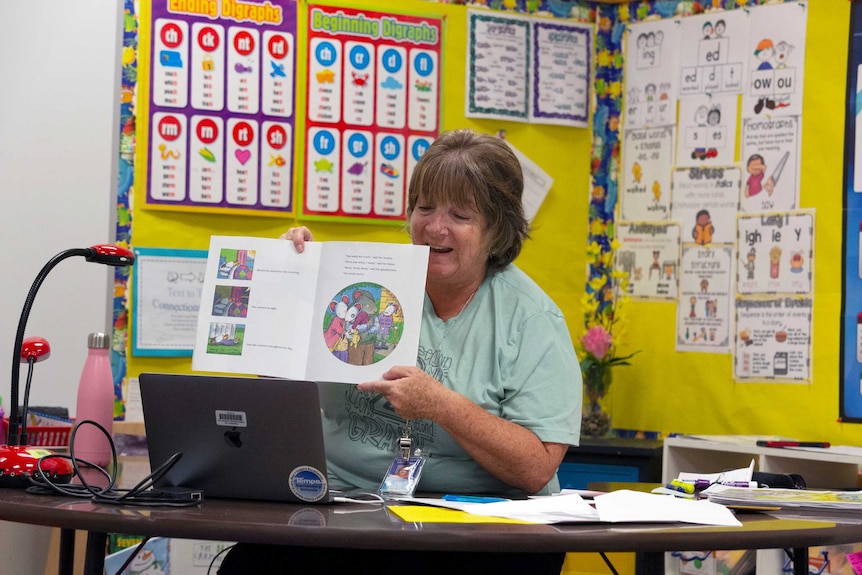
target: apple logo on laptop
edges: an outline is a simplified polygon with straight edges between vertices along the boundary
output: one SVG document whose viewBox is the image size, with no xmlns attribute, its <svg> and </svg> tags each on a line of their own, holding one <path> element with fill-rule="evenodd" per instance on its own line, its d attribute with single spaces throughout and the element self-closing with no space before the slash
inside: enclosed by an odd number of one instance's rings
<svg viewBox="0 0 862 575">
<path fill-rule="evenodd" d="M 241 437 L 241 433 L 235 429 L 224 432 L 225 441 L 229 445 L 238 448 L 242 447 L 243 443 Z"/>
</svg>

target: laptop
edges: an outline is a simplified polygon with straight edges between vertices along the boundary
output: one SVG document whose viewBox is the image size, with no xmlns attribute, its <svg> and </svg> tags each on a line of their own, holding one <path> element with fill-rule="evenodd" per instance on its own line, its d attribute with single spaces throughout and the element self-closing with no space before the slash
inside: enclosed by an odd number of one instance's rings
<svg viewBox="0 0 862 575">
<path fill-rule="evenodd" d="M 188 489 L 202 492 L 203 497 L 292 502 L 311 504 L 332 502 L 332 496 L 328 488 L 318 386 L 315 382 L 278 379 L 150 373 L 139 375 L 140 389 L 151 470 L 155 471 L 177 453 L 183 455 L 153 486 L 162 489 Z"/>
</svg>

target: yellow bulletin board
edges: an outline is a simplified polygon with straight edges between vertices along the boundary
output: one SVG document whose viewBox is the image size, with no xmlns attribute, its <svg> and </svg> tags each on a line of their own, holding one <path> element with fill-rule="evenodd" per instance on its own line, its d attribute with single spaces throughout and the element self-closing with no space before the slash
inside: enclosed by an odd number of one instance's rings
<svg viewBox="0 0 862 575">
<path fill-rule="evenodd" d="M 808 9 L 799 207 L 816 213 L 815 246 L 819 261 L 814 271 L 814 304 L 811 382 L 806 384 L 734 383 L 730 354 L 681 353 L 674 350 L 677 302 L 630 301 L 624 308 L 622 354 L 641 349 L 631 366 L 615 370 L 611 392 L 613 421 L 616 428 L 704 434 L 770 434 L 829 441 L 835 444 L 862 444 L 862 426 L 838 423 L 842 247 L 842 199 L 844 103 L 850 4 L 845 0 L 811 0 Z M 593 131 L 559 126 L 527 124 L 465 117 L 465 66 L 467 6 L 414 0 L 378 0 L 365 7 L 370 10 L 422 13 L 441 17 L 447 26 L 441 51 L 444 91 L 440 130 L 467 127 L 492 134 L 505 129 L 506 139 L 555 179 L 550 192 L 534 218 L 531 236 L 516 264 L 538 282 L 565 313 L 574 342 L 582 334 L 582 298 L 585 290 L 586 238 L 588 234 Z M 132 244 L 157 248 L 206 249 L 212 234 L 275 237 L 298 222 L 291 218 L 277 219 L 235 215 L 134 210 Z M 317 239 L 398 242 L 409 241 L 403 229 L 389 225 L 323 221 L 310 223 Z M 661 4 L 647 1 L 625 4 L 586 4 L 595 11 L 597 27 L 612 30 L 635 18 L 640 7 Z M 133 378 L 143 371 L 191 372 L 188 358 L 128 357 L 128 375 Z M 300 84 L 305 76 L 303 4 L 299 4 L 297 28 L 297 77 Z M 597 58 L 602 61 L 621 60 L 621 54 L 603 54 L 598 46 Z M 327 0 L 316 4 L 339 5 Z"/>
<path fill-rule="evenodd" d="M 808 2 L 808 13 L 802 129 L 800 208 L 814 210 L 816 219 L 814 247 L 819 258 L 814 273 L 811 384 L 733 383 L 731 355 L 675 352 L 676 303 L 630 302 L 626 308 L 626 350 L 644 349 L 630 368 L 616 372 L 612 390 L 614 425 L 625 428 L 701 434 L 775 434 L 852 445 L 862 442 L 862 427 L 838 422 L 842 245 L 841 241 L 844 107 L 850 4 L 842 0 L 819 0 Z"/>
<path fill-rule="evenodd" d="M 516 264 L 543 287 L 565 313 L 573 340 L 581 331 L 581 298 L 584 291 L 586 258 L 584 251 L 587 223 L 591 134 L 587 129 L 548 125 L 525 124 L 495 120 L 465 118 L 466 31 L 467 7 L 419 0 L 379 0 L 362 6 L 368 10 L 426 15 L 444 20 L 445 30 L 441 52 L 444 92 L 441 102 L 440 130 L 468 127 L 491 135 L 505 130 L 506 139 L 550 176 L 554 183 L 533 221 L 531 240 L 527 241 Z M 304 223 L 294 218 L 263 218 L 245 214 L 186 212 L 136 209 L 132 216 L 132 244 L 151 248 L 208 249 L 210 235 L 244 235 L 275 238 L 289 227 Z M 344 240 L 407 243 L 409 239 L 402 227 L 378 223 L 352 223 L 348 221 L 310 221 L 309 225 L 318 240 Z M 143 371 L 192 372 L 189 358 L 165 357 L 139 357 L 129 354 L 127 361 L 127 376 L 136 377 Z M 307 5 L 300 2 L 297 8 L 297 86 L 304 86 L 307 59 L 304 16 Z M 305 96 L 302 89 L 297 89 L 296 110 L 305 110 Z M 351 5 L 326 0 L 312 3 L 332 6 Z M 301 158 L 305 150 L 297 148 L 296 155 Z"/>
</svg>

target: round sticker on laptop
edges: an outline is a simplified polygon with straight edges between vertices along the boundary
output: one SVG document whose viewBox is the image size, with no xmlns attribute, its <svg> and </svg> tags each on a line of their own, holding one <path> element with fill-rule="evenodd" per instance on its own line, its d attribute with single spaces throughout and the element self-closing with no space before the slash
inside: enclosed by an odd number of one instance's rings
<svg viewBox="0 0 862 575">
<path fill-rule="evenodd" d="M 309 466 L 301 466 L 292 471 L 289 478 L 289 487 L 294 496 L 303 501 L 310 502 L 316 502 L 321 500 L 327 495 L 328 491 L 327 478 L 318 470 Z"/>
</svg>

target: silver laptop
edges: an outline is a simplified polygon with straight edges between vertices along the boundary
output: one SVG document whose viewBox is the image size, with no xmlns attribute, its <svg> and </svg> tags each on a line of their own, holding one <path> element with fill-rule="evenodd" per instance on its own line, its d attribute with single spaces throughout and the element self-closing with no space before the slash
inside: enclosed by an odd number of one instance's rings
<svg viewBox="0 0 862 575">
<path fill-rule="evenodd" d="M 149 373 L 141 373 L 139 380 L 151 470 L 156 470 L 177 453 L 183 454 L 178 462 L 156 482 L 155 487 L 200 490 L 204 497 L 296 502 L 308 504 L 330 502 L 332 498 L 328 486 L 318 387 L 314 382 L 277 379 Z"/>
</svg>

